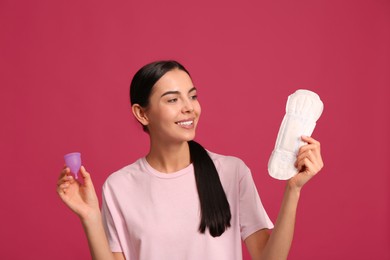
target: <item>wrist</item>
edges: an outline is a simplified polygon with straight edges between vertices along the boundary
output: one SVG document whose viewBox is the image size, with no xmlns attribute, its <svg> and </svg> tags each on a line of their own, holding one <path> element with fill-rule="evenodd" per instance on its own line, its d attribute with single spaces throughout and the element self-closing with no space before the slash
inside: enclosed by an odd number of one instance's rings
<svg viewBox="0 0 390 260">
<path fill-rule="evenodd" d="M 79 216 L 80 219 L 83 225 L 84 226 L 93 225 L 99 222 L 101 222 L 101 214 L 100 209 L 93 209 L 89 210 L 83 214 Z"/>
<path fill-rule="evenodd" d="M 297 186 L 291 179 L 287 182 L 286 188 L 286 192 L 292 194 L 293 194 L 299 197 L 301 190 L 302 187 Z"/>
</svg>

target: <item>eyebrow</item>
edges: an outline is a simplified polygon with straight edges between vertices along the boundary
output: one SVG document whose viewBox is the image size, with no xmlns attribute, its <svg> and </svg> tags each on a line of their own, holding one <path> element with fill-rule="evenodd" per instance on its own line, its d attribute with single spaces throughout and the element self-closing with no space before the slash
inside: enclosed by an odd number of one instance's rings
<svg viewBox="0 0 390 260">
<path fill-rule="evenodd" d="M 162 97 L 166 95 L 173 94 L 180 94 L 180 91 L 168 91 L 164 93 L 160 96 Z M 196 88 L 194 87 L 192 88 L 187 92 L 189 93 L 196 90 Z"/>
</svg>

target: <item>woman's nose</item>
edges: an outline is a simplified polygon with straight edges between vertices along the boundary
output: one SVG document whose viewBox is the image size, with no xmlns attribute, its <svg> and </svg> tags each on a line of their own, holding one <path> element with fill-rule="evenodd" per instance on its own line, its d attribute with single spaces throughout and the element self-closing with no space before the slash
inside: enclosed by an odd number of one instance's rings
<svg viewBox="0 0 390 260">
<path fill-rule="evenodd" d="M 183 113 L 192 112 L 194 111 L 194 108 L 192 103 L 191 100 L 187 100 L 189 99 L 185 100 L 184 104 L 183 105 L 182 111 Z"/>
</svg>

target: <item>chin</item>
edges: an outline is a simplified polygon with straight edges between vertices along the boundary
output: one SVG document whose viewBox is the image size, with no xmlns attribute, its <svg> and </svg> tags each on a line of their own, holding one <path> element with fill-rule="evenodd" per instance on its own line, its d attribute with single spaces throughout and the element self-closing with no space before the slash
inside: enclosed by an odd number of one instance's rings
<svg viewBox="0 0 390 260">
<path fill-rule="evenodd" d="M 190 136 L 189 136 L 185 138 L 185 141 L 188 141 L 186 142 L 191 141 L 195 139 L 195 134 Z"/>
<path fill-rule="evenodd" d="M 188 133 L 184 135 L 182 135 L 180 139 L 183 141 L 187 141 L 186 142 L 190 141 L 194 139 L 196 135 L 195 136 L 195 132 L 191 133 Z"/>
</svg>

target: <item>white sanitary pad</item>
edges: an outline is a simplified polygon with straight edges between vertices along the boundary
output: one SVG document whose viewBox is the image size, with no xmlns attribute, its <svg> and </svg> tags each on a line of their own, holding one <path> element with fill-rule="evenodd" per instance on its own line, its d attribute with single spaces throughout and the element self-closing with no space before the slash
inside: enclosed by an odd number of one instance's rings
<svg viewBox="0 0 390 260">
<path fill-rule="evenodd" d="M 301 135 L 309 136 L 311 135 L 315 127 L 317 121 L 321 115 L 323 110 L 323 104 L 318 95 L 312 91 L 306 90 L 298 90 L 289 96 L 286 105 L 286 113 L 281 124 L 274 149 L 270 157 L 268 164 L 268 170 L 271 177 L 281 180 L 285 180 L 289 179 L 298 173 L 297 169 L 294 165 L 300 147 L 306 143 L 301 140 Z"/>
</svg>

